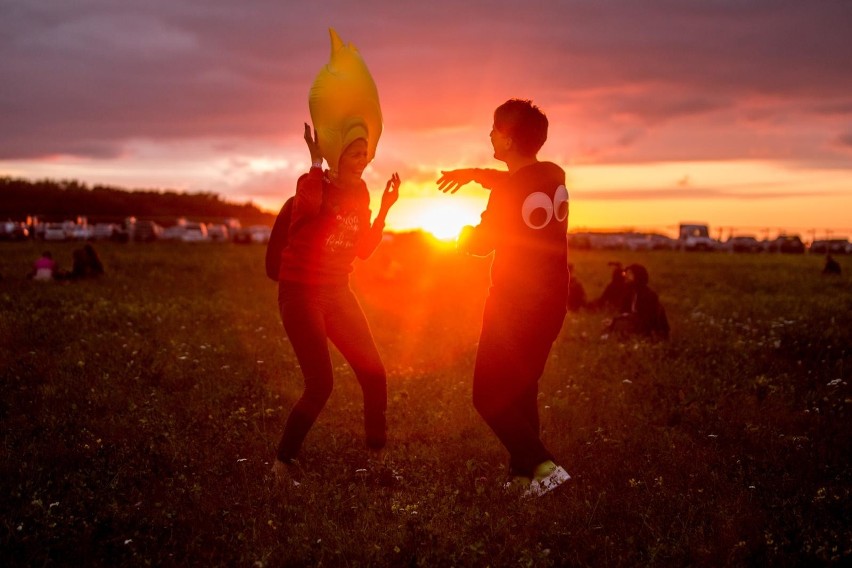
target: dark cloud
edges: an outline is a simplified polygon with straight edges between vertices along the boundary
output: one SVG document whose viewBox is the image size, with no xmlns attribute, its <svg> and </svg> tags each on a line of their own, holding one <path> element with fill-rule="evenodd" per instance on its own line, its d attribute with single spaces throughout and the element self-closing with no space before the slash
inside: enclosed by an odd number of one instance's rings
<svg viewBox="0 0 852 568">
<path fill-rule="evenodd" d="M 67 154 L 97 158 L 120 155 L 127 140 L 255 139 L 279 140 L 306 119 L 306 89 L 328 56 L 327 26 L 335 26 L 346 41 L 353 41 L 365 55 L 381 90 L 387 124 L 415 132 L 486 121 L 492 108 L 509 96 L 531 96 L 558 119 L 597 134 L 594 152 L 606 159 L 680 158 L 678 149 L 652 146 L 659 129 L 680 122 L 688 132 L 696 120 L 729 120 L 732 128 L 759 128 L 788 118 L 848 114 L 852 108 L 852 4 L 845 2 L 801 2 L 766 0 L 703 2 L 660 1 L 558 2 L 483 1 L 410 3 L 393 1 L 289 3 L 268 0 L 232 1 L 151 0 L 140 4 L 114 0 L 6 0 L 0 8 L 0 76 L 5 79 L 0 94 L 0 160 Z M 745 141 L 729 150 L 741 153 L 750 147 Z"/>
</svg>

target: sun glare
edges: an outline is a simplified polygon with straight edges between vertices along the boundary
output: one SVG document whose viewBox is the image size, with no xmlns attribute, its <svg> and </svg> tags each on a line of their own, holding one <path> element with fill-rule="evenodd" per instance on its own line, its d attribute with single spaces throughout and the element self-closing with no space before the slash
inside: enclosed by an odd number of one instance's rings
<svg viewBox="0 0 852 568">
<path fill-rule="evenodd" d="M 477 223 L 478 214 L 472 217 L 471 212 L 459 204 L 455 205 L 447 203 L 440 206 L 432 205 L 418 212 L 416 219 L 418 225 L 424 230 L 440 240 L 449 241 L 455 240 L 464 226 Z"/>
</svg>

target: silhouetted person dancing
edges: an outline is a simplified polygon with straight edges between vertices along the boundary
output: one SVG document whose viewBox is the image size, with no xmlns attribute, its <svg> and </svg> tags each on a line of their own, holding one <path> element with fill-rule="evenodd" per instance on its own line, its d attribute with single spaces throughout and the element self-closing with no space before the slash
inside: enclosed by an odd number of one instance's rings
<svg viewBox="0 0 852 568">
<path fill-rule="evenodd" d="M 543 495 L 569 479 L 568 473 L 554 462 L 554 457 L 542 442 L 537 404 L 538 382 L 543 372 L 551 348 L 561 329 L 565 317 L 569 277 L 567 262 L 568 195 L 564 171 L 556 164 L 538 161 L 537 154 L 547 138 L 548 121 L 545 115 L 529 101 L 512 99 L 495 109 L 491 140 L 495 158 L 507 165 L 508 171 L 484 169 L 463 169 L 443 172 L 437 183 L 442 191 L 453 193 L 471 180 L 492 191 L 478 227 L 465 227 L 459 241 L 459 251 L 482 256 L 495 252 L 491 269 L 491 286 L 485 308 L 473 379 L 473 404 L 510 454 L 510 480 L 506 487 L 520 489 L 527 495 Z"/>
<path fill-rule="evenodd" d="M 287 465 L 293 464 L 307 434 L 330 396 L 333 386 L 333 371 L 328 342 L 332 342 L 351 366 L 363 390 L 366 442 L 368 448 L 381 449 L 386 444 L 386 418 L 387 396 L 386 373 L 366 318 L 349 285 L 349 277 L 355 257 L 366 259 L 380 243 L 387 213 L 398 198 L 400 179 L 395 172 L 388 181 L 381 200 L 380 210 L 371 226 L 368 189 L 361 176 L 372 157 L 368 155 L 368 143 L 363 137 L 348 143 L 332 169 L 322 172 L 323 160 L 316 135 L 306 123 L 304 137 L 312 159 L 310 171 L 299 178 L 292 208 L 287 245 L 281 253 L 278 301 L 281 319 L 304 376 L 305 389 L 289 415 L 278 446 L 274 473 L 278 476 L 285 475 Z"/>
</svg>

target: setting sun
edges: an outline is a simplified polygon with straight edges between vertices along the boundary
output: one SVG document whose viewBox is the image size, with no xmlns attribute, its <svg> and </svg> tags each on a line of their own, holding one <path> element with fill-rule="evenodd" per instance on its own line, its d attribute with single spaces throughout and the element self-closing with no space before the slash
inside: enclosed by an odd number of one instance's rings
<svg viewBox="0 0 852 568">
<path fill-rule="evenodd" d="M 436 201 L 436 199 L 419 199 L 414 206 L 401 211 L 399 216 L 404 218 L 401 224 L 424 230 L 438 239 L 448 241 L 455 240 L 464 225 L 474 225 L 478 224 L 483 205 L 479 205 L 469 200 L 449 197 Z"/>
</svg>

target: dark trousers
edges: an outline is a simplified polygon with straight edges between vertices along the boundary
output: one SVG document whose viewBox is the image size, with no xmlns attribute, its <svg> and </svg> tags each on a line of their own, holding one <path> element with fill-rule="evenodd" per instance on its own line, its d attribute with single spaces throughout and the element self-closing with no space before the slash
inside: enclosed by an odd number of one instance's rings
<svg viewBox="0 0 852 568">
<path fill-rule="evenodd" d="M 480 340 L 475 363 L 473 387 L 473 405 L 510 454 L 510 474 L 532 476 L 536 465 L 554 458 L 541 441 L 537 397 L 539 380 L 543 372 L 552 344 L 560 332 L 566 311 L 565 303 L 554 302 L 531 306 L 509 301 L 491 293 L 486 303 Z"/>
<path fill-rule="evenodd" d="M 295 352 L 304 377 L 304 391 L 289 415 L 277 452 L 278 459 L 287 462 L 295 458 L 308 432 L 326 403 L 333 389 L 333 371 L 328 342 L 332 342 L 351 366 L 363 391 L 366 439 L 368 447 L 384 447 L 386 436 L 387 383 L 386 373 L 364 313 L 348 285 L 312 286 L 282 282 L 279 286 L 279 310 L 284 328 Z"/>
</svg>

